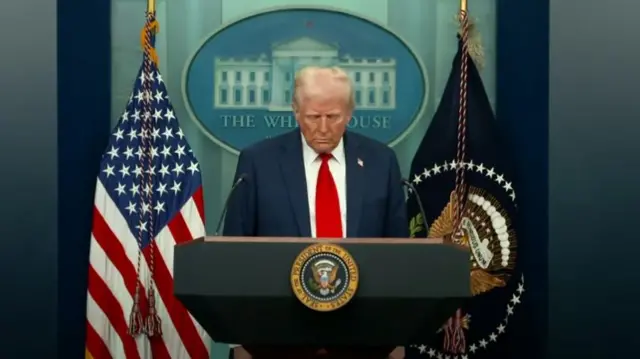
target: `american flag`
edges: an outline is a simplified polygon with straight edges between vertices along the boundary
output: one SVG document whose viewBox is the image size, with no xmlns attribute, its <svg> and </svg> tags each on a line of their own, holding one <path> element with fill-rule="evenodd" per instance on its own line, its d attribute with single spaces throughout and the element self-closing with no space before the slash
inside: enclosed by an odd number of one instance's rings
<svg viewBox="0 0 640 359">
<path fill-rule="evenodd" d="M 142 63 L 127 106 L 112 134 L 107 149 L 102 158 L 96 186 L 91 240 L 86 323 L 87 331 L 85 357 L 94 359 L 183 358 L 204 359 L 209 357 L 210 340 L 205 332 L 173 295 L 173 245 L 204 236 L 203 193 L 199 165 L 186 140 L 177 120 L 162 77 L 158 69 L 153 45 L 155 36 L 150 29 L 155 20 L 151 15 L 145 28 L 147 41 Z"/>
</svg>

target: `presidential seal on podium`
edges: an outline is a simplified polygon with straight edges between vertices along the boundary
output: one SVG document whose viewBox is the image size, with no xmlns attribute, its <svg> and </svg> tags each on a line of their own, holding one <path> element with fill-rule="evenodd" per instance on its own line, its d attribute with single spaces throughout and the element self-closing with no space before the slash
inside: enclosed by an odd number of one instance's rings
<svg viewBox="0 0 640 359">
<path fill-rule="evenodd" d="M 336 310 L 346 305 L 354 296 L 358 288 L 359 276 L 357 264 L 351 255 L 339 245 L 330 243 L 318 243 L 305 248 L 296 258 L 292 267 L 290 279 L 293 292 L 302 304 L 315 311 L 326 312 Z"/>
</svg>

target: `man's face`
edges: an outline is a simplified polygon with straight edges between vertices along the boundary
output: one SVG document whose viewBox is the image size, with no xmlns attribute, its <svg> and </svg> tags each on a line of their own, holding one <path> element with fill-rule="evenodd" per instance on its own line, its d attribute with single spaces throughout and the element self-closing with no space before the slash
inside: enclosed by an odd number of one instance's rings
<svg viewBox="0 0 640 359">
<path fill-rule="evenodd" d="M 337 96 L 329 96 L 325 98 L 308 98 L 302 101 L 300 105 L 295 109 L 295 116 L 304 137 L 308 145 L 318 153 L 330 153 L 339 143 L 346 130 L 346 127 L 351 117 L 352 112 L 344 98 Z"/>
</svg>

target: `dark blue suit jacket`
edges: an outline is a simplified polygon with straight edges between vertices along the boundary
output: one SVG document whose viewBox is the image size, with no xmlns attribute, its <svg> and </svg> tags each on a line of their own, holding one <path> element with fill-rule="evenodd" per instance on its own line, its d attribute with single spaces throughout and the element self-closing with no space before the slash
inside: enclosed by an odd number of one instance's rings
<svg viewBox="0 0 640 359">
<path fill-rule="evenodd" d="M 256 236 L 311 237 L 308 202 L 301 135 L 299 129 L 258 143 L 243 150 L 240 154 L 234 181 L 244 174 L 246 178 L 231 196 L 223 232 L 224 236 Z M 346 160 L 347 237 L 387 237 L 404 238 L 409 237 L 406 206 L 399 165 L 394 152 L 384 144 L 348 131 L 343 137 Z"/>
</svg>

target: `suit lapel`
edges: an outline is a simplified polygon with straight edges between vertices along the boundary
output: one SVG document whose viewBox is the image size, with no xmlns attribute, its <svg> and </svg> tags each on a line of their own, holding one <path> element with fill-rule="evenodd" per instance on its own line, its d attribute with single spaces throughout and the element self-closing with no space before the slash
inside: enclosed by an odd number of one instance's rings
<svg viewBox="0 0 640 359">
<path fill-rule="evenodd" d="M 283 153 L 280 159 L 280 167 L 288 195 L 299 230 L 301 237 L 310 237 L 311 235 L 309 210 L 305 171 L 304 167 L 301 138 L 299 131 L 292 131 L 290 138 L 286 139 L 283 145 Z"/>
<path fill-rule="evenodd" d="M 347 210 L 347 237 L 358 237 L 358 231 L 360 222 L 362 207 L 362 186 L 366 183 L 364 163 L 362 155 L 359 150 L 359 145 L 356 137 L 345 135 L 346 178 Z"/>
</svg>

